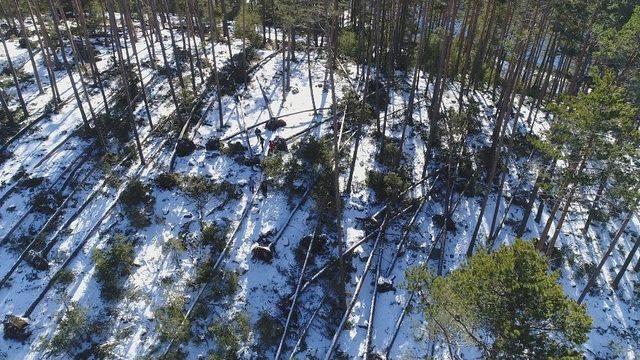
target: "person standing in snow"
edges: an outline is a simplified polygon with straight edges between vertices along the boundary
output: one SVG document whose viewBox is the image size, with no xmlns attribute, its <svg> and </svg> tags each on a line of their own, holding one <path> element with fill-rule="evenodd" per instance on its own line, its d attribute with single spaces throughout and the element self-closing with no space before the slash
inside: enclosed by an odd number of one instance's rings
<svg viewBox="0 0 640 360">
<path fill-rule="evenodd" d="M 254 193 L 256 183 L 253 177 L 250 177 L 249 181 L 248 182 L 249 188 L 251 193 Z"/>
<path fill-rule="evenodd" d="M 262 181 L 260 185 L 260 189 L 264 198 L 266 198 L 267 194 L 267 185 L 266 181 Z"/>
<path fill-rule="evenodd" d="M 256 128 L 254 132 L 260 144 L 262 150 L 264 153 L 264 139 L 262 136 L 261 130 L 258 128 Z"/>
</svg>

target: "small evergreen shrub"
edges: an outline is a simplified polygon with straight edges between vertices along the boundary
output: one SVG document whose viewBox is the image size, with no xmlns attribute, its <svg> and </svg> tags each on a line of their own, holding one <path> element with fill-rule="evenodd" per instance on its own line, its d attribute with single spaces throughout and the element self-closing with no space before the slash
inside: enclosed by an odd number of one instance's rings
<svg viewBox="0 0 640 360">
<path fill-rule="evenodd" d="M 201 236 L 201 240 L 203 244 L 211 246 L 217 253 L 221 252 L 224 248 L 226 244 L 226 238 L 228 230 L 229 229 L 219 226 L 215 223 L 211 223 L 204 226 L 202 230 Z"/>
<path fill-rule="evenodd" d="M 377 160 L 382 164 L 390 168 L 394 167 L 401 162 L 402 158 L 402 152 L 398 145 L 393 141 L 387 141 L 384 146 L 382 150 L 378 154 Z"/>
<path fill-rule="evenodd" d="M 143 209 L 135 208 L 130 208 L 125 211 L 125 214 L 133 227 L 140 229 L 144 228 L 150 225 L 151 221 Z"/>
<path fill-rule="evenodd" d="M 55 276 L 54 281 L 56 284 L 63 285 L 68 285 L 74 281 L 75 275 L 72 270 L 65 268 L 58 272 Z"/>
<path fill-rule="evenodd" d="M 238 353 L 241 349 L 242 343 L 249 340 L 250 331 L 249 318 L 246 313 L 238 313 L 229 321 L 219 320 L 213 323 L 208 329 L 209 334 L 215 339 L 216 346 L 216 350 L 210 355 L 210 359 L 239 359 Z"/>
<path fill-rule="evenodd" d="M 91 324 L 89 320 L 87 310 L 74 301 L 65 312 L 59 323 L 56 331 L 51 339 L 46 344 L 46 348 L 51 354 L 55 355 L 68 354 L 79 348 L 88 337 L 91 329 Z"/>
<path fill-rule="evenodd" d="M 283 157 L 281 153 L 277 153 L 267 157 L 262 160 L 262 167 L 263 171 L 267 178 L 275 181 L 280 178 L 283 173 L 284 169 L 284 162 Z"/>
<path fill-rule="evenodd" d="M 94 261 L 96 269 L 96 278 L 101 286 L 101 293 L 104 298 L 108 300 L 113 300 L 118 298 L 122 295 L 121 278 L 130 274 L 133 267 L 135 256 L 133 242 L 128 239 L 122 234 L 116 234 L 113 238 L 111 244 L 105 249 L 96 249 L 92 257 Z"/>
<path fill-rule="evenodd" d="M 215 189 L 215 185 L 213 181 L 204 176 L 200 175 L 188 175 L 182 177 L 179 183 L 179 188 L 183 191 L 189 196 L 193 198 L 197 198 L 209 193 L 212 193 Z"/>
<path fill-rule="evenodd" d="M 240 155 L 245 153 L 247 149 L 241 142 L 232 142 L 222 148 L 222 152 L 226 155 Z"/>
<path fill-rule="evenodd" d="M 46 215 L 50 215 L 54 213 L 57 207 L 58 203 L 58 198 L 53 194 L 46 191 L 42 191 L 36 195 L 32 201 L 32 205 L 35 211 L 39 212 Z"/>
<path fill-rule="evenodd" d="M 383 173 L 372 170 L 368 172 L 367 179 L 367 185 L 374 190 L 377 198 L 382 201 L 393 201 L 398 200 L 399 193 L 410 185 L 407 180 L 395 172 Z"/>
<path fill-rule="evenodd" d="M 122 192 L 120 197 L 120 201 L 126 206 L 131 207 L 143 204 L 151 200 L 148 187 L 143 184 L 140 180 L 135 179 L 128 183 L 126 187 Z"/>
<path fill-rule="evenodd" d="M 178 174 L 169 172 L 165 172 L 158 175 L 155 180 L 157 186 L 162 189 L 169 190 L 173 189 L 177 186 L 179 181 L 179 177 Z"/>
<path fill-rule="evenodd" d="M 187 341 L 190 335 L 190 321 L 184 317 L 184 310 L 186 302 L 184 297 L 180 296 L 172 296 L 165 305 L 157 309 L 155 313 L 157 322 L 157 329 L 160 340 L 165 342 L 172 341 L 179 343 Z"/>
<path fill-rule="evenodd" d="M 279 320 L 274 317 L 265 311 L 266 312 L 262 312 L 259 318 L 255 324 L 255 330 L 259 339 L 259 344 L 265 348 L 269 348 L 274 346 L 278 344 L 283 331 L 283 327 Z"/>
</svg>

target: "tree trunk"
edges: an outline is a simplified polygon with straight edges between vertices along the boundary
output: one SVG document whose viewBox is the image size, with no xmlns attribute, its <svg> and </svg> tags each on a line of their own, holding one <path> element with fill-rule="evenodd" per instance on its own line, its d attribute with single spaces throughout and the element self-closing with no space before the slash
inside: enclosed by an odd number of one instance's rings
<svg viewBox="0 0 640 360">
<path fill-rule="evenodd" d="M 209 7 L 208 7 L 211 20 L 210 29 L 211 35 L 212 51 L 213 67 L 213 71 L 214 81 L 216 86 L 217 92 L 216 96 L 218 104 L 219 120 L 219 126 L 221 130 L 224 125 L 224 120 L 222 107 L 221 96 L 222 96 L 221 91 L 217 67 L 217 56 L 215 52 L 215 45 L 217 37 L 217 32 L 215 16 L 215 11 L 213 3 L 209 1 Z"/>
<path fill-rule="evenodd" d="M 4 36 L 0 36 L 0 39 L 2 43 L 7 60 L 8 66 L 11 71 L 12 77 L 17 93 L 19 101 L 23 110 L 24 116 L 25 118 L 28 117 L 28 113 L 27 106 L 22 95 L 22 91 L 20 87 L 19 81 L 14 67 L 5 41 Z"/>
<path fill-rule="evenodd" d="M 345 194 L 349 195 L 351 192 L 351 188 L 354 171 L 357 158 L 358 151 L 361 139 L 361 130 L 359 127 L 356 131 L 355 140 L 354 151 L 352 159 L 350 165 L 350 167 L 348 179 L 345 190 Z"/>
<path fill-rule="evenodd" d="M 527 228 L 528 220 L 532 211 L 534 203 L 538 193 L 541 179 L 541 175 L 539 173 L 535 181 L 533 188 L 530 193 L 529 196 L 526 207 L 524 210 L 523 217 L 517 229 L 516 234 L 516 238 L 521 238 L 526 230 Z"/>
<path fill-rule="evenodd" d="M 339 128 L 337 112 L 337 103 L 334 74 L 337 51 L 338 11 L 338 0 L 334 0 L 332 12 L 332 24 L 329 39 L 331 51 L 329 61 L 329 68 L 331 87 L 332 106 L 333 118 L 333 143 L 334 167 L 333 171 L 334 193 L 334 209 L 336 218 L 338 250 L 341 255 L 344 247 L 343 239 L 342 216 L 342 207 L 340 194 L 339 173 L 339 146 L 338 142 L 339 136 Z M 341 258 L 340 265 L 340 287 L 339 302 L 342 307 L 346 305 L 345 282 L 345 277 L 344 262 Z"/>
<path fill-rule="evenodd" d="M 636 237 L 636 239 L 635 243 L 633 247 L 626 258 L 622 266 L 612 284 L 613 289 L 617 289 L 622 278 L 627 270 L 627 269 L 635 254 L 640 246 L 640 237 Z"/>
<path fill-rule="evenodd" d="M 34 59 L 34 56 L 31 45 L 31 41 L 29 40 L 28 35 L 26 29 L 24 25 L 24 18 L 20 9 L 20 4 L 19 6 L 18 0 L 14 0 L 16 7 L 16 12 L 18 16 L 18 21 L 22 35 L 27 45 L 27 49 L 30 60 L 34 74 L 34 75 L 40 94 L 44 94 L 44 91 L 38 70 L 36 63 Z"/>
<path fill-rule="evenodd" d="M 157 20 L 157 5 L 156 0 L 151 0 L 152 18 L 152 26 L 154 26 L 160 40 L 161 51 L 163 59 L 164 65 L 168 78 L 168 84 L 170 89 L 170 93 L 173 101 L 176 108 L 176 113 L 179 113 L 180 108 L 179 103 L 176 96 L 175 89 L 173 83 L 173 70 L 171 65 L 168 60 L 168 59 L 164 45 L 159 24 Z"/>
<path fill-rule="evenodd" d="M 595 283 L 606 261 L 615 247 L 620 238 L 634 214 L 634 213 L 630 211 L 616 234 L 612 240 L 610 245 L 601 259 L 593 275 L 589 279 L 585 287 L 577 300 L 578 304 L 581 304 L 584 299 L 591 288 Z"/>
<path fill-rule="evenodd" d="M 54 65 L 51 61 L 51 45 L 47 31 L 38 9 L 32 5 L 31 0 L 27 0 L 27 4 L 29 8 L 32 22 L 39 40 L 40 46 L 43 51 L 43 56 L 47 69 L 52 90 L 52 98 L 56 112 L 59 108 L 59 102 L 61 101 L 57 85 L 56 76 L 54 70 Z M 55 52 L 53 52 L 54 61 L 55 59 Z M 33 17 L 35 12 L 35 18 Z M 42 37 L 39 35 L 42 34 Z"/>
<path fill-rule="evenodd" d="M 587 218 L 585 222 L 584 227 L 582 231 L 582 235 L 585 236 L 587 233 L 592 221 L 595 214 L 596 209 L 604 192 L 609 176 L 609 171 L 604 171 L 601 175 L 599 186 L 597 190 L 596 195 L 589 209 Z"/>
<path fill-rule="evenodd" d="M 312 68 L 309 46 L 310 48 L 310 38 L 308 34 L 307 35 L 307 43 L 306 52 L 308 75 L 308 80 L 310 92 L 310 95 L 313 108 L 313 113 L 315 117 L 318 114 L 314 95 L 313 84 L 311 66 Z"/>
<path fill-rule="evenodd" d="M 139 78 L 145 111 L 147 113 L 147 117 L 149 124 L 151 130 L 153 127 L 153 123 L 149 105 L 146 87 L 141 69 L 137 48 L 135 44 L 136 40 L 135 29 L 131 20 L 130 14 L 130 10 L 125 0 L 121 0 L 121 8 L 124 15 L 121 19 L 123 28 L 129 30 L 124 32 L 129 35 L 129 39 L 131 44 L 135 62 Z"/>
<path fill-rule="evenodd" d="M 78 105 L 84 125 L 86 131 L 90 133 L 91 128 L 88 121 L 82 105 L 82 101 L 78 92 L 71 68 L 67 60 L 64 44 L 60 30 L 58 25 L 59 19 L 56 8 L 54 5 L 52 0 L 48 0 L 52 12 L 54 29 L 58 38 L 64 65 L 66 71 L 68 76 L 69 76 L 74 95 Z"/>
<path fill-rule="evenodd" d="M 145 161 L 141 146 L 141 144 L 133 112 L 131 98 L 128 86 L 125 91 L 127 103 L 126 109 L 127 107 L 128 118 L 132 127 L 134 135 L 139 158 L 143 166 L 145 165 Z M 122 80 L 124 84 L 129 84 L 129 80 L 125 68 L 120 42 L 116 39 L 115 43 L 118 66 Z M 107 0 L 107 4 L 110 20 L 110 24 L 113 31 L 117 34 L 117 23 L 115 17 L 113 0 Z"/>
</svg>

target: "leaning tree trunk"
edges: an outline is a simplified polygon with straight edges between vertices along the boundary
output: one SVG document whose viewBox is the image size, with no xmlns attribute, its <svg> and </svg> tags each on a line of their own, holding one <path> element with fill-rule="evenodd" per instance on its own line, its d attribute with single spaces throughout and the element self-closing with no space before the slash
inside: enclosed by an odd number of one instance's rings
<svg viewBox="0 0 640 360">
<path fill-rule="evenodd" d="M 161 30 L 159 24 L 157 20 L 157 4 L 156 0 L 151 0 L 152 21 L 152 25 L 156 30 L 157 35 L 159 40 L 165 69 L 167 74 L 169 87 L 171 96 L 175 107 L 176 107 L 176 113 L 179 113 L 180 108 L 179 103 L 176 96 L 175 89 L 173 83 L 173 70 L 167 56 L 166 51 L 162 37 Z"/>
<path fill-rule="evenodd" d="M 136 10 L 140 21 L 142 32 L 145 42 L 146 49 L 148 54 L 150 67 L 155 70 L 156 68 L 156 62 L 155 64 L 156 59 L 155 50 L 153 46 L 153 36 L 150 28 L 147 32 L 147 26 L 141 6 L 139 0 L 135 0 Z"/>
<path fill-rule="evenodd" d="M 601 259 L 597 267 L 595 272 L 591 276 L 588 281 L 577 301 L 580 305 L 588 293 L 595 283 L 606 261 L 614 249 L 627 226 L 635 212 L 629 211 L 623 223 L 614 237 L 611 242 L 607 250 Z"/>
<path fill-rule="evenodd" d="M 7 60 L 8 66 L 11 71 L 12 77 L 16 90 L 21 107 L 23 110 L 25 118 L 28 114 L 27 106 L 24 100 L 22 93 L 17 75 L 14 67 L 5 41 L 4 36 L 0 35 L 0 40 L 2 43 Z"/>
<path fill-rule="evenodd" d="M 609 171 L 604 171 L 601 175 L 601 179 L 597 190 L 596 195 L 588 211 L 587 219 L 586 220 L 582 232 L 583 236 L 586 235 L 595 215 L 596 209 L 604 192 L 609 175 Z"/>
<path fill-rule="evenodd" d="M 56 112 L 59 109 L 60 95 L 57 85 L 56 76 L 54 70 L 54 65 L 56 61 L 55 51 L 52 50 L 50 40 L 45 26 L 38 9 L 34 10 L 34 6 L 32 5 L 31 0 L 27 0 L 27 4 L 30 12 L 30 16 L 38 38 L 43 54 L 49 77 L 49 79 L 52 91 L 52 98 Z M 53 52 L 54 64 L 50 59 Z"/>
<path fill-rule="evenodd" d="M 17 0 L 14 0 L 16 5 L 16 13 L 18 16 L 18 21 L 20 25 L 20 29 L 27 46 L 27 49 L 31 64 L 33 69 L 34 75 L 40 94 L 44 94 L 44 91 L 38 70 L 34 57 L 31 45 L 31 41 L 29 40 L 28 35 L 26 29 L 24 25 L 24 18 L 20 9 L 20 6 Z"/>
<path fill-rule="evenodd" d="M 629 253 L 624 262 L 622 267 L 619 271 L 617 275 L 612 284 L 613 288 L 616 289 L 618 288 L 619 284 L 627 269 L 635 254 L 640 246 L 640 237 L 637 237 L 634 245 L 632 249 Z"/>
<path fill-rule="evenodd" d="M 232 52 L 230 34 L 229 32 L 227 20 L 226 18 L 227 14 L 226 8 L 226 4 L 225 0 L 220 0 L 221 10 L 221 18 L 223 31 L 223 35 L 226 37 L 229 55 L 229 57 L 231 60 L 233 55 Z M 277 35 L 277 30 L 276 33 Z"/>
<path fill-rule="evenodd" d="M 145 161 L 137 128 L 133 112 L 132 105 L 131 96 L 129 92 L 129 86 L 124 91 L 126 95 L 128 119 L 132 127 L 140 161 L 143 166 L 145 165 Z M 115 43 L 118 67 L 120 72 L 120 75 L 124 84 L 129 84 L 129 80 L 125 68 L 123 56 L 119 39 L 114 39 Z M 113 0 L 107 0 L 107 4 L 109 15 L 110 25 L 113 31 L 117 34 L 117 29 L 116 31 L 117 23 L 115 17 Z"/>
<path fill-rule="evenodd" d="M 135 46 L 136 38 L 135 33 L 135 29 L 131 20 L 130 14 L 130 10 L 125 0 L 121 0 L 120 6 L 125 17 L 121 17 L 121 23 L 124 28 L 126 28 L 125 35 L 128 34 L 139 78 L 145 110 L 147 114 L 147 117 L 149 124 L 151 130 L 153 126 L 152 116 L 150 111 L 146 87 L 141 69 L 141 66 L 136 45 Z"/>
<path fill-rule="evenodd" d="M 537 175 L 533 188 L 530 193 L 528 198 L 526 207 L 525 207 L 522 219 L 516 231 L 516 237 L 522 237 L 527 228 L 528 221 L 532 211 L 534 203 L 538 193 L 541 181 L 541 174 Z"/>
<path fill-rule="evenodd" d="M 221 130 L 224 125 L 224 120 L 223 115 L 222 104 L 221 100 L 222 92 L 220 85 L 217 67 L 217 56 L 215 52 L 215 47 L 217 36 L 217 26 L 215 18 L 215 11 L 213 3 L 210 2 L 208 7 L 211 20 L 210 29 L 211 35 L 212 51 L 213 67 L 213 71 L 214 81 L 216 86 L 217 92 L 216 96 L 218 104 L 219 120 L 219 124 Z"/>
<path fill-rule="evenodd" d="M 566 179 L 560 187 L 563 191 L 562 195 L 556 201 L 551 211 L 536 245 L 536 248 L 541 251 L 548 249 L 547 244 L 547 238 L 556 214 L 560 207 L 560 206 L 565 198 L 567 201 L 567 206 L 564 206 L 567 210 L 578 186 L 578 184 L 568 179 Z M 573 178 L 578 178 L 586 165 L 588 154 L 586 152 L 579 161 L 579 163 L 574 165 L 575 167 L 569 170 L 574 174 Z M 558 227 L 561 227 L 562 223 L 560 223 Z M 567 215 L 563 211 L 563 214 Z"/>
<path fill-rule="evenodd" d="M 186 87 L 184 81 L 182 74 L 182 70 L 181 61 L 178 61 L 180 57 L 176 54 L 177 50 L 171 17 L 168 6 L 166 0 L 161 0 L 164 8 L 164 12 L 166 17 L 167 17 L 168 29 L 169 30 L 173 53 L 174 60 L 176 64 L 177 71 L 180 88 L 184 91 Z M 182 43 L 183 47 L 186 44 Z"/>
<path fill-rule="evenodd" d="M 308 34 L 307 35 L 307 43 L 306 52 L 308 75 L 308 80 L 311 100 L 313 108 L 313 112 L 314 116 L 318 114 L 314 95 L 313 84 L 311 67 L 311 63 L 310 48 L 309 50 L 310 44 L 310 38 Z"/>
<path fill-rule="evenodd" d="M 9 122 L 9 124 L 14 124 L 15 120 L 12 113 L 9 108 L 7 102 L 6 104 L 5 98 L 6 94 L 5 94 L 4 90 L 0 89 L 0 104 L 2 107 L 3 112 L 5 113 L 7 118 Z"/>
<path fill-rule="evenodd" d="M 63 62 L 66 72 L 69 77 L 73 92 L 80 111 L 84 126 L 86 131 L 90 133 L 91 128 L 87 119 L 86 114 L 82 105 L 82 101 L 79 93 L 74 79 L 72 70 L 68 62 L 64 45 L 61 32 L 58 25 L 59 19 L 56 8 L 53 3 L 53 0 L 48 0 L 52 12 L 54 29 L 58 38 L 59 44 L 61 51 Z"/>
<path fill-rule="evenodd" d="M 87 88 L 83 76 L 83 71 L 86 70 L 84 66 L 84 61 L 81 56 L 73 41 L 73 35 L 69 26 L 63 9 L 59 1 L 60 0 L 54 0 L 54 4 L 58 9 L 61 18 L 61 22 L 63 23 L 68 34 L 69 41 L 76 63 L 80 62 L 79 63 L 78 78 L 79 78 L 82 91 L 82 95 L 83 95 L 87 104 L 91 116 L 95 126 L 100 144 L 104 145 L 105 143 L 99 128 L 96 121 L 97 118 L 91 102 Z"/>
</svg>

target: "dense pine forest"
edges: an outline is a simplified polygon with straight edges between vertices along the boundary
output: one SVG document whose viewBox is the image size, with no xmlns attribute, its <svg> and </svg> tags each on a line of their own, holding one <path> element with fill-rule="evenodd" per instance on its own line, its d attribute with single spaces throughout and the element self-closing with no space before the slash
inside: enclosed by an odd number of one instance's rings
<svg viewBox="0 0 640 360">
<path fill-rule="evenodd" d="M 639 359 L 640 351 L 640 1 L 626 0 L 0 0 L 0 329 L 0 359 Z"/>
</svg>

